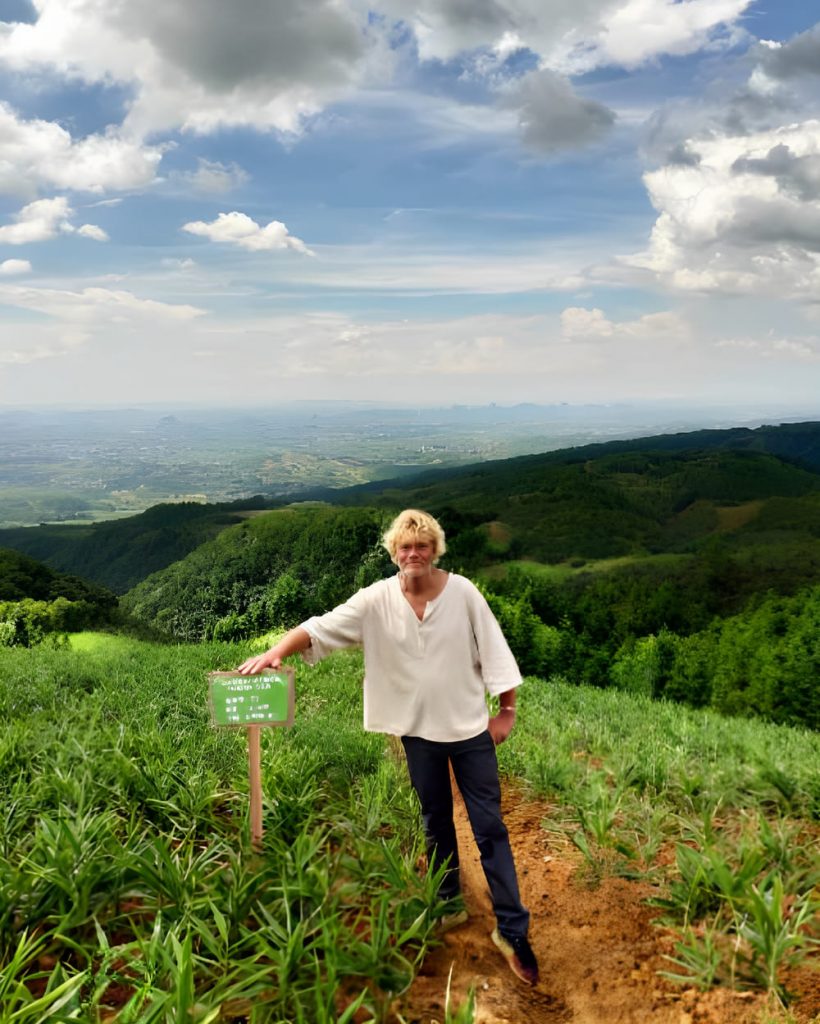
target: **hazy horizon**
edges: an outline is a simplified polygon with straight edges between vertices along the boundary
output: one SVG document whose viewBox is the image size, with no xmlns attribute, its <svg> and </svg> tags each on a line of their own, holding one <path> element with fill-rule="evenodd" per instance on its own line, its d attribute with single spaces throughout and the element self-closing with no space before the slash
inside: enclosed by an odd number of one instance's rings
<svg viewBox="0 0 820 1024">
<path fill-rule="evenodd" d="M 547 412 L 626 411 L 654 413 L 661 417 L 656 423 L 660 427 L 668 415 L 681 414 L 738 418 L 744 421 L 758 420 L 762 423 L 766 417 L 782 417 L 786 420 L 820 420 L 820 398 L 814 403 L 727 401 L 689 401 L 682 399 L 614 399 L 606 401 L 574 402 L 538 402 L 517 400 L 472 402 L 406 402 L 359 398 L 307 398 L 280 399 L 267 403 L 240 404 L 235 401 L 213 402 L 150 399 L 121 403 L 32 401 L 20 403 L 0 402 L 0 415 L 19 413 L 120 413 L 153 411 L 159 414 L 177 411 L 204 414 L 208 412 L 267 415 L 280 410 L 286 411 L 313 406 L 320 408 L 343 408 L 391 412 L 470 410 L 481 411 L 486 410 L 511 411 L 529 409 Z"/>
</svg>

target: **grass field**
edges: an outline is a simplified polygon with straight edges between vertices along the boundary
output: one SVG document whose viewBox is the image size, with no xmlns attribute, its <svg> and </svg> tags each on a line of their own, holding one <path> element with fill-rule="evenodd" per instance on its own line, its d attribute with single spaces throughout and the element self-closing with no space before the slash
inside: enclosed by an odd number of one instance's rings
<svg viewBox="0 0 820 1024">
<path fill-rule="evenodd" d="M 68 649 L 0 650 L 0 1014 L 3 1023 L 59 1020 L 141 1022 L 243 1020 L 254 1022 L 349 1022 L 357 1012 L 382 1022 L 394 997 L 407 988 L 435 939 L 436 881 L 417 872 L 422 842 L 414 798 L 385 738 L 361 730 L 360 655 L 351 651 L 297 674 L 297 723 L 291 730 L 266 730 L 263 735 L 264 849 L 257 855 L 248 842 L 246 745 L 242 732 L 211 729 L 206 709 L 205 672 L 235 666 L 248 654 L 249 645 L 160 646 L 100 634 L 77 634 Z M 500 766 L 556 808 L 543 827 L 563 833 L 583 855 L 587 884 L 609 873 L 652 879 L 659 917 L 680 936 L 669 973 L 696 985 L 732 984 L 762 988 L 786 1004 L 783 968 L 816 947 L 820 738 L 816 734 L 691 711 L 626 695 L 531 679 L 524 684 L 519 725 L 500 751 Z"/>
<path fill-rule="evenodd" d="M 670 568 L 679 566 L 691 559 L 692 555 L 665 554 L 639 556 L 631 555 L 600 559 L 574 559 L 569 562 L 551 564 L 525 559 L 512 560 L 494 565 L 479 572 L 477 576 L 489 579 L 503 579 L 511 568 L 516 568 L 538 579 L 545 579 L 559 583 L 574 575 L 618 570 L 630 566 L 650 565 Z"/>
</svg>

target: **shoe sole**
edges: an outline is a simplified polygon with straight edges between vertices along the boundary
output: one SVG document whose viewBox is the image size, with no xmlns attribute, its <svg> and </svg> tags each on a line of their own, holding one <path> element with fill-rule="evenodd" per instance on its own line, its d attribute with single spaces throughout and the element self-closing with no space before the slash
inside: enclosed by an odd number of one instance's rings
<svg viewBox="0 0 820 1024">
<path fill-rule="evenodd" d="M 504 938 L 496 928 L 491 935 L 492 940 L 505 958 L 511 970 L 520 980 L 531 986 L 538 984 L 538 974 L 536 973 L 534 977 L 522 966 L 514 949 Z"/>
</svg>

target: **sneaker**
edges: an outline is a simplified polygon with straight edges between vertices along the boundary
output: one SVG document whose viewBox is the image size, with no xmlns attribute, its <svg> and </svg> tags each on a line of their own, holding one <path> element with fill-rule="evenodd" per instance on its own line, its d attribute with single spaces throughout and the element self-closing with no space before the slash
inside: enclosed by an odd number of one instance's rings
<svg viewBox="0 0 820 1024">
<path fill-rule="evenodd" d="M 439 934 L 443 934 L 459 927 L 467 923 L 469 919 L 469 912 L 465 909 L 444 915 L 439 919 L 436 930 Z"/>
<path fill-rule="evenodd" d="M 537 961 L 526 936 L 512 937 L 503 936 L 496 927 L 492 934 L 492 940 L 505 957 L 511 969 L 516 976 L 527 984 L 534 985 L 538 982 L 539 974 Z"/>
</svg>

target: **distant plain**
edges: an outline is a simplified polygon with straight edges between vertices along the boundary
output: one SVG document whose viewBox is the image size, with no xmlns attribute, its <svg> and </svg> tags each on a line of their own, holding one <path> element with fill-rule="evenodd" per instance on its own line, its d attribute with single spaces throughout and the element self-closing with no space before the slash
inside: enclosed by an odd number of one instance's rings
<svg viewBox="0 0 820 1024">
<path fill-rule="evenodd" d="M 317 486 L 337 488 L 414 473 L 427 468 L 457 466 L 603 441 L 711 427 L 750 426 L 818 417 L 818 410 L 705 407 L 660 403 L 566 405 L 461 406 L 420 408 L 357 402 L 290 402 L 261 408 L 233 409 L 150 406 L 121 409 L 0 409 L 0 528 L 52 523 L 93 522 L 133 515 L 163 501 L 221 502 L 239 500 L 255 494 L 293 496 Z"/>
</svg>

